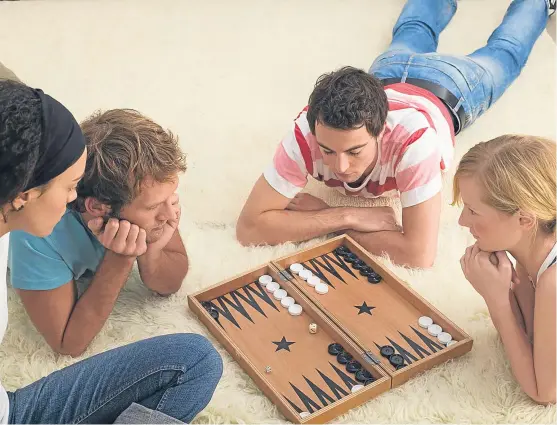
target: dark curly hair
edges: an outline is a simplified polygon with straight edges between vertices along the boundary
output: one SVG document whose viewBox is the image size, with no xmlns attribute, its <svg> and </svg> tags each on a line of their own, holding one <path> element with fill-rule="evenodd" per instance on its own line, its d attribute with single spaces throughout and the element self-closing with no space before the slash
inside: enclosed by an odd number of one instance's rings
<svg viewBox="0 0 557 425">
<path fill-rule="evenodd" d="M 9 80 L 0 80 L 0 209 L 5 205 L 12 202 L 25 188 L 31 179 L 39 157 L 39 152 L 42 133 L 42 122 L 41 101 L 32 89 L 21 83 Z"/>
<path fill-rule="evenodd" d="M 315 127 L 317 122 L 332 128 L 346 130 L 359 128 L 365 125 L 369 134 L 377 138 L 384 127 L 388 111 L 388 103 L 386 94 L 380 81 L 365 71 L 348 66 L 333 72 L 321 75 L 318 79 L 310 96 L 307 117 L 311 132 L 315 135 Z"/>
</svg>

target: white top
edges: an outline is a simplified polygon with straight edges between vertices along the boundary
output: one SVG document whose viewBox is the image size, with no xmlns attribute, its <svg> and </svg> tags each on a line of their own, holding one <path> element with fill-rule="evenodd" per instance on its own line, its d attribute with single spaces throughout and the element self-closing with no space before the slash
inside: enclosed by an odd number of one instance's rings
<svg viewBox="0 0 557 425">
<path fill-rule="evenodd" d="M 8 318 L 7 293 L 6 288 L 7 266 L 8 250 L 9 234 L 0 237 L 0 344 L 2 340 L 7 326 Z M 7 424 L 9 412 L 9 403 L 7 394 L 0 381 L 0 424 Z"/>
<path fill-rule="evenodd" d="M 555 263 L 557 256 L 557 244 L 556 242 L 551 250 L 539 269 L 534 286 L 537 284 L 542 273 L 546 271 L 553 263 Z"/>
</svg>

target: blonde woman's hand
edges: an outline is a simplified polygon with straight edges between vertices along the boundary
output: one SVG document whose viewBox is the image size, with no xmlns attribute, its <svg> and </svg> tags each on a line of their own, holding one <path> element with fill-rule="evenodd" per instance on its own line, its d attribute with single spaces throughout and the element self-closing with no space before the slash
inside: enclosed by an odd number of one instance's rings
<svg viewBox="0 0 557 425">
<path fill-rule="evenodd" d="M 484 299 L 490 308 L 499 304 L 509 302 L 509 297 L 510 283 L 516 279 L 516 273 L 510 260 L 505 251 L 500 251 L 493 253 L 480 250 L 477 243 L 466 249 L 465 253 L 460 260 L 462 270 L 466 278 L 474 288 Z"/>
</svg>

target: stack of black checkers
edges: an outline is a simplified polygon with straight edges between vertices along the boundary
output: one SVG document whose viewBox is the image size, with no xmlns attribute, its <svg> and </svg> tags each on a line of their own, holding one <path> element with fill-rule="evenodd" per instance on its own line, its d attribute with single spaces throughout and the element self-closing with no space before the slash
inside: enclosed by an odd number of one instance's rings
<svg viewBox="0 0 557 425">
<path fill-rule="evenodd" d="M 358 271 L 362 276 L 367 277 L 368 281 L 373 284 L 377 284 L 382 280 L 381 276 L 377 273 L 369 266 L 362 260 L 358 258 L 356 254 L 352 253 L 346 246 L 342 245 L 334 250 L 335 254 L 341 256 L 346 262 L 351 263 L 352 267 Z"/>
<path fill-rule="evenodd" d="M 212 302 L 208 301 L 205 301 L 201 303 L 202 305 L 211 316 L 213 319 L 218 320 L 219 316 L 219 313 L 217 309 Z"/>
<path fill-rule="evenodd" d="M 348 372 L 355 375 L 356 382 L 359 382 L 365 386 L 370 384 L 375 380 L 370 372 L 362 367 L 361 363 L 353 359 L 353 357 L 350 353 L 346 352 L 341 344 L 337 343 L 333 343 L 328 346 L 328 350 L 329 354 L 336 356 L 338 363 L 343 364 Z"/>
<path fill-rule="evenodd" d="M 404 358 L 400 355 L 395 353 L 395 349 L 391 346 L 386 345 L 380 348 L 380 352 L 381 356 L 387 358 L 392 366 L 396 369 L 401 369 L 405 367 Z"/>
</svg>

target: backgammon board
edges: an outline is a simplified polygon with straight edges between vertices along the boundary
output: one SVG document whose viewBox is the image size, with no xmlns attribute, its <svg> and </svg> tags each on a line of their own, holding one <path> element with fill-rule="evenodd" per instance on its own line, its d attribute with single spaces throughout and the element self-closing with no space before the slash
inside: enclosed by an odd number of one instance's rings
<svg viewBox="0 0 557 425">
<path fill-rule="evenodd" d="M 351 409 L 433 367 L 471 351 L 473 340 L 440 312 L 388 270 L 379 264 L 358 244 L 348 236 L 343 235 L 297 253 L 286 256 L 187 297 L 190 308 L 288 420 L 297 423 L 326 423 Z"/>
</svg>

